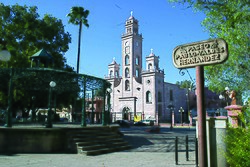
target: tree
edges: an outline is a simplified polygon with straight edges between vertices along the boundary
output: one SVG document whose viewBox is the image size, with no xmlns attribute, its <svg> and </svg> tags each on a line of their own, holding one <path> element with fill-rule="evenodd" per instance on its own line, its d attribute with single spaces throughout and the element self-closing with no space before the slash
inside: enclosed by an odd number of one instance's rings
<svg viewBox="0 0 250 167">
<path fill-rule="evenodd" d="M 87 18 L 89 14 L 89 10 L 85 10 L 83 7 L 79 7 L 76 6 L 72 7 L 70 13 L 66 15 L 68 16 L 66 17 L 69 17 L 69 23 L 71 23 L 75 25 L 79 25 L 78 43 L 78 47 L 77 60 L 77 73 L 79 73 L 80 54 L 81 38 L 82 29 L 82 25 L 85 25 L 86 27 L 90 27 L 89 26 Z"/>
<path fill-rule="evenodd" d="M 195 84 L 189 80 L 185 80 L 180 82 L 179 81 L 175 82 L 177 83 L 175 84 L 180 86 L 180 88 L 185 89 L 189 89 L 187 90 L 191 91 L 195 89 Z"/>
<path fill-rule="evenodd" d="M 7 104 L 8 88 L 8 83 L 10 79 L 9 73 L 4 73 L 10 69 L 1 69 L 2 67 L 24 68 L 16 73 L 22 74 L 13 80 L 14 88 L 13 106 L 18 106 L 22 111 L 25 108 L 30 107 L 32 102 L 32 96 L 36 96 L 36 107 L 46 107 L 47 103 L 48 91 L 45 91 L 35 84 L 36 82 L 34 77 L 28 72 L 24 70 L 29 68 L 31 63 L 30 56 L 31 56 L 38 51 L 43 48 L 50 53 L 54 60 L 53 68 L 64 70 L 72 72 L 73 68 L 66 64 L 66 60 L 64 56 L 65 52 L 69 49 L 68 45 L 71 41 L 70 33 L 64 31 L 64 25 L 62 24 L 62 20 L 56 18 L 48 14 L 45 15 L 41 18 L 37 12 L 37 7 L 33 6 L 32 7 L 16 5 L 8 6 L 0 2 L 0 50 L 5 46 L 1 42 L 2 41 L 6 42 L 6 47 L 12 56 L 8 64 L 0 61 L 0 71 L 1 76 L 0 89 L 0 108 L 6 108 Z M 69 102 L 65 98 L 64 103 Z M 33 89 L 40 89 L 40 92 Z M 68 91 L 67 96 L 68 98 L 70 90 Z M 41 83 L 41 80 L 36 83 Z M 73 95 L 72 90 L 70 95 Z M 70 80 L 68 77 L 66 81 Z"/>
<path fill-rule="evenodd" d="M 70 33 L 64 31 L 64 26 L 61 20 L 47 14 L 41 19 L 37 11 L 37 7 L 33 6 L 31 7 L 15 5 L 11 6 L 5 6 L 2 2 L 0 5 L 0 27 L 1 25 L 0 34 L 1 40 L 3 40 L 7 43 L 6 48 L 11 52 L 12 57 L 9 63 L 9 67 L 21 67 L 25 68 L 30 67 L 30 56 L 31 56 L 38 51 L 43 48 L 53 56 L 54 62 L 54 68 L 61 69 L 68 69 L 69 72 L 72 68 L 66 65 L 66 60 L 63 56 L 68 49 L 69 49 L 68 45 L 71 41 Z M 5 62 L 0 62 L 0 67 L 6 67 Z M 4 47 L 0 43 L 0 49 Z"/>
<path fill-rule="evenodd" d="M 226 86 L 237 91 L 240 94 L 244 92 L 246 96 L 250 96 L 250 86 L 249 82 L 250 78 L 250 69 L 249 65 L 250 61 L 250 9 L 249 11 L 250 4 L 250 0 L 239 0 L 235 1 L 227 0 L 207 1 L 185 0 L 168 0 L 171 2 L 178 2 L 183 4 L 187 4 L 195 10 L 204 12 L 206 14 L 206 18 L 203 20 L 202 24 L 210 34 L 211 38 L 222 38 L 228 43 L 229 53 L 229 58 L 224 64 L 205 66 L 205 73 L 206 83 L 211 90 L 218 92 L 222 92 Z"/>
</svg>

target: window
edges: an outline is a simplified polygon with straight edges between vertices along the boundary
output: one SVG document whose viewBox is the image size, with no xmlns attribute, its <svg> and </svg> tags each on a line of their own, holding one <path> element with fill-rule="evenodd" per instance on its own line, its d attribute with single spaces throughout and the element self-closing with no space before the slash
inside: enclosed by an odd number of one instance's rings
<svg viewBox="0 0 250 167">
<path fill-rule="evenodd" d="M 147 91 L 146 94 L 146 103 L 152 103 L 152 95 L 150 91 Z"/>
<path fill-rule="evenodd" d="M 139 69 L 136 69 L 136 77 L 139 77 Z"/>
<path fill-rule="evenodd" d="M 152 69 L 152 64 L 150 62 L 148 65 L 148 70 Z"/>
<path fill-rule="evenodd" d="M 131 33 L 132 29 L 130 28 L 128 28 L 127 31 L 127 33 Z"/>
<path fill-rule="evenodd" d="M 158 102 L 162 102 L 162 96 L 161 92 L 158 92 Z"/>
<path fill-rule="evenodd" d="M 130 80 L 126 80 L 125 83 L 125 90 L 128 91 L 130 90 L 129 81 Z"/>
<path fill-rule="evenodd" d="M 146 82 L 148 84 L 152 83 L 150 82 L 152 81 L 148 79 Z"/>
<path fill-rule="evenodd" d="M 129 56 L 127 54 L 125 57 L 125 65 L 128 65 L 129 63 Z"/>
<path fill-rule="evenodd" d="M 173 101 L 173 90 L 170 90 L 170 101 Z"/>
<path fill-rule="evenodd" d="M 115 73 L 115 77 L 118 78 L 119 78 L 119 72 L 117 70 Z"/>
<path fill-rule="evenodd" d="M 138 65 L 139 65 L 139 57 L 137 56 L 135 60 L 135 64 Z"/>
<path fill-rule="evenodd" d="M 110 70 L 110 77 L 114 76 L 113 75 L 113 70 Z"/>
<path fill-rule="evenodd" d="M 126 68 L 125 71 L 125 77 L 128 78 L 129 76 L 129 68 Z"/>
</svg>

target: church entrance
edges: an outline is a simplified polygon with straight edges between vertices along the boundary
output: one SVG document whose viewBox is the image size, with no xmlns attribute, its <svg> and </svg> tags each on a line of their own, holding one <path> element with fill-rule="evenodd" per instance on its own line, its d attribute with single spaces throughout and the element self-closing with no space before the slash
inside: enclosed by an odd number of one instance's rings
<svg viewBox="0 0 250 167">
<path fill-rule="evenodd" d="M 128 120 L 129 119 L 129 115 L 130 111 L 129 113 L 130 109 L 128 107 L 124 107 L 122 111 L 122 115 L 123 119 L 122 117 L 123 120 Z"/>
</svg>

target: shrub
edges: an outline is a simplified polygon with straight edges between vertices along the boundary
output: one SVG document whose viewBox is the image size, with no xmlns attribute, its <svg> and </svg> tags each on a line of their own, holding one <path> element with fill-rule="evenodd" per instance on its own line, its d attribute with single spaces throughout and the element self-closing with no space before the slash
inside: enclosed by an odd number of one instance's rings
<svg viewBox="0 0 250 167">
<path fill-rule="evenodd" d="M 228 162 L 229 166 L 236 167 L 245 167 L 250 166 L 250 157 L 249 159 L 250 153 L 250 137 L 249 122 L 250 110 L 249 103 L 244 107 L 243 108 L 242 113 L 244 113 L 240 115 L 240 120 L 242 123 L 242 127 L 235 128 L 229 127 L 227 130 L 227 134 L 225 138 L 225 142 L 227 146 L 227 150 L 225 154 L 227 162 Z"/>
</svg>

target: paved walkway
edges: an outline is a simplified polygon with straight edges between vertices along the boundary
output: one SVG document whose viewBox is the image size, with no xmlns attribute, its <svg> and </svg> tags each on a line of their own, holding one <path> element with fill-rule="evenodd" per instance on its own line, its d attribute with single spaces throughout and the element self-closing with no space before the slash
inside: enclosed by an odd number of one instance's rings
<svg viewBox="0 0 250 167">
<path fill-rule="evenodd" d="M 96 156 L 87 156 L 76 154 L 24 154 L 4 155 L 0 155 L 0 167 L 173 167 L 177 166 L 180 167 L 188 167 L 195 166 L 195 155 L 193 142 L 191 137 L 194 137 L 195 133 L 195 129 L 174 129 L 171 131 L 167 128 L 162 128 L 160 133 L 151 133 L 145 132 L 145 128 L 141 128 L 133 127 L 134 128 L 122 129 L 121 130 L 124 134 L 124 139 L 129 141 L 132 145 L 133 149 L 121 152 L 107 154 Z M 179 139 L 179 150 L 180 148 L 179 156 L 178 165 L 175 164 L 174 139 L 177 135 Z M 184 147 L 183 140 L 186 135 L 191 136 L 189 140 L 190 144 L 189 153 L 189 161 L 186 161 L 186 155 Z"/>
<path fill-rule="evenodd" d="M 189 167 L 194 166 L 195 162 L 193 158 L 190 158 L 190 161 L 186 161 L 184 157 L 184 153 L 181 153 L 179 160 L 179 165 L 175 165 L 174 156 L 173 152 L 164 153 L 152 152 L 116 152 L 118 153 L 113 153 L 96 156 L 87 156 L 75 154 L 28 154 L 4 155 L 0 155 L 0 166 L 3 167 L 173 167 L 177 166 L 182 167 Z"/>
</svg>

